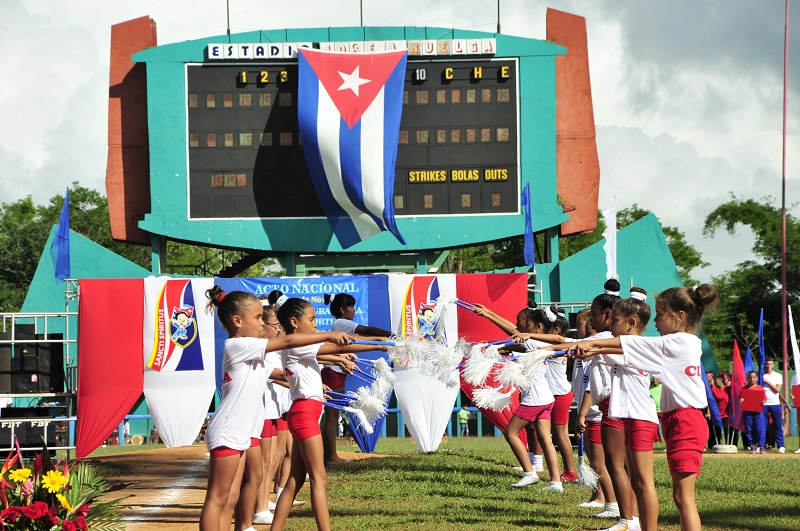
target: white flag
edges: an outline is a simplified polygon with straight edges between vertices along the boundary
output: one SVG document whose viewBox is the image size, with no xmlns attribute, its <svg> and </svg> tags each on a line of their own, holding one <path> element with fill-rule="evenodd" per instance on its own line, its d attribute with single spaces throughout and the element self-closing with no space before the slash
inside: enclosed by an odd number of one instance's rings
<svg viewBox="0 0 800 531">
<path fill-rule="evenodd" d="M 602 234 L 606 241 L 603 247 L 606 255 L 607 273 L 606 275 L 607 279 L 614 279 L 618 278 L 617 269 L 617 247 L 616 234 L 617 230 L 616 223 L 616 204 L 610 209 L 603 211 L 602 214 L 606 224 L 606 229 Z"/>
</svg>

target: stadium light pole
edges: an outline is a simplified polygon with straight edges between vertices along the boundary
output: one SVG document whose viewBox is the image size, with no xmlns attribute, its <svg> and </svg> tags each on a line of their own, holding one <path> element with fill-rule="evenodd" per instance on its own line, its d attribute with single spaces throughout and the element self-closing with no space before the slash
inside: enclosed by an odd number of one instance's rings
<svg viewBox="0 0 800 531">
<path fill-rule="evenodd" d="M 781 217 L 781 266 L 782 306 L 781 310 L 782 328 L 783 380 L 784 395 L 788 403 L 789 395 L 788 366 L 788 350 L 787 346 L 788 338 L 788 319 L 787 314 L 788 310 L 787 293 L 787 241 L 786 206 L 786 143 L 787 121 L 787 98 L 788 66 L 789 4 L 789 0 L 785 0 L 784 60 L 783 107 L 782 138 L 782 194 Z"/>
</svg>

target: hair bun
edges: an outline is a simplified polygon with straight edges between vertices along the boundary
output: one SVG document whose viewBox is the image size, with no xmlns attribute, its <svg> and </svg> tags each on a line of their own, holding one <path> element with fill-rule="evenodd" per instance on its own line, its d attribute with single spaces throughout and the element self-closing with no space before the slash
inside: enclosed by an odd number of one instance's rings
<svg viewBox="0 0 800 531">
<path fill-rule="evenodd" d="M 714 307 L 718 299 L 718 294 L 715 288 L 709 284 L 702 284 L 700 285 L 689 288 L 690 293 L 693 301 L 701 313 L 706 309 Z"/>
<path fill-rule="evenodd" d="M 605 294 L 616 296 L 619 296 L 620 292 L 620 285 L 617 279 L 608 279 L 604 284 L 604 290 Z"/>
</svg>

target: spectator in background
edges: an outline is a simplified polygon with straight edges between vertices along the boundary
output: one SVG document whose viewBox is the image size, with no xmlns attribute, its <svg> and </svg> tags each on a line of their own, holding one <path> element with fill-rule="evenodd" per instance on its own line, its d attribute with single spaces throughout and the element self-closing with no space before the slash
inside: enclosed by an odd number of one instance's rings
<svg viewBox="0 0 800 531">
<path fill-rule="evenodd" d="M 458 419 L 460 427 L 460 436 L 465 437 L 469 435 L 468 421 L 469 417 L 469 413 L 466 405 L 463 405 L 461 409 L 458 413 Z"/>
<path fill-rule="evenodd" d="M 771 420 L 775 430 L 775 445 L 780 453 L 785 453 L 784 435 L 783 430 L 782 410 L 780 398 L 780 392 L 782 384 L 782 375 L 774 370 L 774 359 L 767 357 L 763 378 L 766 397 L 766 401 L 764 409 L 764 424 L 766 428 Z"/>
<path fill-rule="evenodd" d="M 661 401 L 662 385 L 660 380 L 658 377 L 652 376 L 652 381 L 651 386 L 649 390 L 650 396 L 655 402 L 656 410 L 659 421 L 659 425 L 657 435 L 656 442 L 661 442 L 662 438 L 661 433 L 661 420 L 662 414 L 660 405 Z"/>
<path fill-rule="evenodd" d="M 766 401 L 766 397 L 764 388 L 758 385 L 758 373 L 752 371 L 747 374 L 747 381 L 743 391 L 741 400 L 742 404 L 745 432 L 746 437 L 750 444 L 749 449 L 752 454 L 756 453 L 763 454 L 764 450 L 766 436 L 763 415 L 763 407 Z M 745 391 L 758 395 L 761 408 L 756 404 L 747 405 L 744 395 Z"/>
<path fill-rule="evenodd" d="M 717 440 L 721 443 L 728 441 L 729 423 L 729 416 L 728 411 L 729 397 L 724 385 L 723 377 L 721 376 L 715 376 L 713 380 L 712 391 L 718 407 L 723 425 L 722 430 L 718 426 L 714 426 L 715 431 L 717 434 Z"/>
</svg>

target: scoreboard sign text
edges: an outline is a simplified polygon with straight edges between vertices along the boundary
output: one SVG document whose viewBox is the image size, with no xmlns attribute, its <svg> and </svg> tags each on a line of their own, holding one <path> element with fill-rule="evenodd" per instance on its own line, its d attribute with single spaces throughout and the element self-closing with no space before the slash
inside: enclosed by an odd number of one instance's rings
<svg viewBox="0 0 800 531">
<path fill-rule="evenodd" d="M 517 214 L 519 206 L 518 167 L 518 65 L 516 59 L 476 58 L 434 58 L 408 57 L 393 201 L 396 215 Z M 187 64 L 189 215 L 190 219 L 325 217 L 314 191 L 304 157 L 297 121 L 297 62 L 240 62 Z"/>
</svg>

